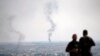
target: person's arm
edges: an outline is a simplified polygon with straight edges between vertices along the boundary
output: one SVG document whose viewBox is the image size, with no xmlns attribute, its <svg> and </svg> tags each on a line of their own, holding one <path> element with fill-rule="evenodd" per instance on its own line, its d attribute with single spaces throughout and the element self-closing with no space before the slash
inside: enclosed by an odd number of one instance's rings
<svg viewBox="0 0 100 56">
<path fill-rule="evenodd" d="M 70 42 L 67 46 L 65 51 L 68 52 L 70 52 L 71 47 L 71 43 Z"/>
<path fill-rule="evenodd" d="M 93 39 L 91 39 L 91 46 L 95 46 L 95 41 L 94 43 Z"/>
</svg>

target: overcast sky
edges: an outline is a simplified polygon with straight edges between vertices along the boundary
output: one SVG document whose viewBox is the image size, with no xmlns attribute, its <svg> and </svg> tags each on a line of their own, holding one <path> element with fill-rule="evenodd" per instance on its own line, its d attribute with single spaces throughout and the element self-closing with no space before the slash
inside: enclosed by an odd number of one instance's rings
<svg viewBox="0 0 100 56">
<path fill-rule="evenodd" d="M 78 36 L 78 40 L 82 35 L 82 33 L 83 29 L 87 29 L 89 32 L 89 36 L 90 36 L 96 41 L 100 41 L 100 22 L 100 0 L 0 0 L 0 42 L 18 42 L 19 40 L 25 42 L 35 42 L 44 41 L 48 41 L 49 36 L 51 40 L 51 41 L 56 42 L 66 41 L 70 41 L 72 36 L 72 34 L 76 33 Z"/>
</svg>

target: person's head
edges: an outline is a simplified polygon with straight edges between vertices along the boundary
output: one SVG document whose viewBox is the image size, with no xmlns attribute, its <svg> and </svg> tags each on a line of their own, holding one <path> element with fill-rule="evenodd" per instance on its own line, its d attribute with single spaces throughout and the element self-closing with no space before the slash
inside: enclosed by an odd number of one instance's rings
<svg viewBox="0 0 100 56">
<path fill-rule="evenodd" d="M 88 31 L 86 30 L 87 29 L 83 30 L 83 36 L 87 36 L 88 35 Z"/>
<path fill-rule="evenodd" d="M 78 35 L 74 34 L 73 33 L 72 38 L 75 42 L 77 40 L 77 36 Z"/>
</svg>

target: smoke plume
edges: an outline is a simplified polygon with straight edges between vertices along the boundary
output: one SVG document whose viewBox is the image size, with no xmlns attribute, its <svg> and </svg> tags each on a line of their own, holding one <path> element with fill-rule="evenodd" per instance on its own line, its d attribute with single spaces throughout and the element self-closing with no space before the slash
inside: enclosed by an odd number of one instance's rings
<svg viewBox="0 0 100 56">
<path fill-rule="evenodd" d="M 51 42 L 51 38 L 52 34 L 55 29 L 56 26 L 52 18 L 52 14 L 57 10 L 57 4 L 56 0 L 49 0 L 49 1 L 46 5 L 46 14 L 47 18 L 51 25 L 51 27 L 48 31 L 48 38 L 49 42 Z"/>
<path fill-rule="evenodd" d="M 15 29 L 14 28 L 12 25 L 12 21 L 14 20 L 15 16 L 11 16 L 10 18 L 9 16 L 9 24 L 11 28 L 10 31 L 19 35 L 18 43 L 19 42 L 20 42 L 24 39 L 24 35 L 22 33 Z"/>
<path fill-rule="evenodd" d="M 12 23 L 12 22 L 15 17 L 16 16 L 11 16 L 10 18 L 9 16 L 9 20 L 8 18 L 9 22 L 10 30 L 11 32 L 19 35 L 18 38 L 18 42 L 16 48 L 15 52 L 16 51 L 17 51 L 16 56 L 18 56 L 19 49 L 22 42 L 24 38 L 24 35 L 20 32 L 13 28 Z"/>
</svg>

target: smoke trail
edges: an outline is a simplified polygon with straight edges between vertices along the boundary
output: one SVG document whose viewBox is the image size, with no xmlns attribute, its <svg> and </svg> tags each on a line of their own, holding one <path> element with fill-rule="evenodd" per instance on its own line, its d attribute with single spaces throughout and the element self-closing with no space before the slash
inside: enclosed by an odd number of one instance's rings
<svg viewBox="0 0 100 56">
<path fill-rule="evenodd" d="M 15 17 L 16 16 L 13 16 L 9 17 L 8 21 L 9 19 L 9 25 L 11 29 L 9 30 L 12 32 L 19 35 L 17 46 L 15 51 L 17 52 L 16 55 L 17 56 L 18 56 L 19 52 L 18 54 L 20 46 L 22 42 L 20 42 L 24 39 L 24 35 L 20 32 L 14 29 L 12 25 L 12 22 Z"/>
<path fill-rule="evenodd" d="M 50 0 L 46 5 L 46 14 L 47 18 L 51 25 L 51 27 L 48 31 L 48 38 L 49 42 L 51 42 L 51 38 L 52 34 L 55 29 L 56 26 L 51 17 L 53 13 L 53 12 L 57 10 L 57 2 L 54 0 Z"/>
<path fill-rule="evenodd" d="M 23 40 L 24 39 L 24 35 L 20 32 L 13 28 L 12 23 L 12 22 L 15 17 L 16 16 L 11 16 L 9 19 L 9 24 L 11 28 L 11 30 L 10 31 L 19 35 L 19 39 L 18 40 L 19 42 Z"/>
</svg>

